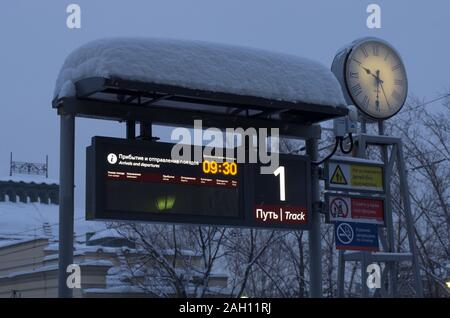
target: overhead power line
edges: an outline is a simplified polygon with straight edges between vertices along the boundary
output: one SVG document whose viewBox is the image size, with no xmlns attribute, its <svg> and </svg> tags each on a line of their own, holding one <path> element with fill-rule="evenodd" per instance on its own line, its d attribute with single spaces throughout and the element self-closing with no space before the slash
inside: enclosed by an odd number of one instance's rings
<svg viewBox="0 0 450 318">
<path fill-rule="evenodd" d="M 448 93 L 443 95 L 442 95 L 433 99 L 423 103 L 415 106 L 411 108 L 405 110 L 404 112 L 408 112 L 416 110 L 422 107 L 424 107 L 428 105 L 432 104 L 436 102 L 450 97 L 450 93 Z"/>
<path fill-rule="evenodd" d="M 40 226 L 39 226 L 22 231 L 14 233 L 5 233 L 5 235 L 12 236 L 20 236 L 24 234 L 32 232 L 41 231 L 43 228 L 43 224 Z M 56 223 L 48 224 L 48 227 L 52 228 L 55 227 L 59 226 L 59 222 Z M 79 221 L 84 219 L 84 217 L 77 217 L 79 218 L 75 218 L 74 221 Z"/>
</svg>

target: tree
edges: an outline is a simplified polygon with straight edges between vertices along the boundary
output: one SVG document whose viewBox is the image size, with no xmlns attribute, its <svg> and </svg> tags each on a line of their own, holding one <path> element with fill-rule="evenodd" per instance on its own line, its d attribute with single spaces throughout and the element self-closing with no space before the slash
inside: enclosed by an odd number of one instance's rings
<svg viewBox="0 0 450 318">
<path fill-rule="evenodd" d="M 405 107 L 406 109 L 396 119 L 389 122 L 388 128 L 391 133 L 399 135 L 402 139 L 410 187 L 410 195 L 413 207 L 415 226 L 415 234 L 420 255 L 421 268 L 425 281 L 426 294 L 431 297 L 448 296 L 448 290 L 445 286 L 450 262 L 450 103 L 449 99 L 445 100 L 441 108 L 434 109 L 423 105 L 422 101 L 413 97 Z M 406 240 L 406 235 L 402 229 L 403 221 L 403 212 L 398 197 L 393 196 L 393 203 L 397 211 L 396 224 L 397 251 L 402 251 L 407 247 Z M 405 274 L 404 281 L 410 283 L 411 277 Z M 393 190 L 398 189 L 398 180 L 395 180 Z"/>
<path fill-rule="evenodd" d="M 215 227 L 133 224 L 126 224 L 118 227 L 118 231 L 125 237 L 135 243 L 137 252 L 122 256 L 122 270 L 131 284 L 152 295 L 162 297 L 204 297 L 208 295 L 221 294 L 221 289 L 226 289 L 219 286 L 210 286 L 212 271 L 223 255 L 221 251 L 225 235 L 227 229 Z"/>
</svg>

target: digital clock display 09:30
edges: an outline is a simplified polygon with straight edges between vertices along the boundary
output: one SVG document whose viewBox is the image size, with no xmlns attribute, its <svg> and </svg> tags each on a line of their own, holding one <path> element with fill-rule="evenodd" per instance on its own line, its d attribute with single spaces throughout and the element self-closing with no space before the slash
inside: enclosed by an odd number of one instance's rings
<svg viewBox="0 0 450 318">
<path fill-rule="evenodd" d="M 236 163 L 234 162 L 227 162 L 219 163 L 215 161 L 208 161 L 206 160 L 202 162 L 202 167 L 203 173 L 208 174 L 222 174 L 226 176 L 228 175 L 232 176 L 236 176 L 238 172 L 238 167 Z"/>
</svg>

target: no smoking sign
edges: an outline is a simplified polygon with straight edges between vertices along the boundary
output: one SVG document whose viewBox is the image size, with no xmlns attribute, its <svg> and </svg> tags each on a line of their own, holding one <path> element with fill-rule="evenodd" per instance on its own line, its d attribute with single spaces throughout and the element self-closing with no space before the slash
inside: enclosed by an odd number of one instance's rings
<svg viewBox="0 0 450 318">
<path fill-rule="evenodd" d="M 354 236 L 354 232 L 353 231 L 352 226 L 347 223 L 342 223 L 338 225 L 336 230 L 336 234 L 340 243 L 345 244 L 350 244 L 353 240 Z"/>
<path fill-rule="evenodd" d="M 350 250 L 373 251 L 379 251 L 378 232 L 378 225 L 376 224 L 365 223 L 347 222 L 335 222 L 335 236 L 336 248 L 339 250 Z"/>
</svg>

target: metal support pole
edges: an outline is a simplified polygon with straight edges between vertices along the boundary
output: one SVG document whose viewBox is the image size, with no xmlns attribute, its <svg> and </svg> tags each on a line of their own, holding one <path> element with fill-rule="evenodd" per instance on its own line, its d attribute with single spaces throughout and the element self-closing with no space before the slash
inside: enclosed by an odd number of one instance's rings
<svg viewBox="0 0 450 318">
<path fill-rule="evenodd" d="M 145 123 L 141 122 L 140 125 L 140 138 L 143 140 L 150 140 L 152 137 L 152 124 L 150 123 Z"/>
<path fill-rule="evenodd" d="M 362 252 L 361 267 L 361 282 L 362 296 L 363 298 L 367 298 L 369 295 L 369 293 L 367 285 L 367 277 L 368 279 L 367 273 L 366 271 L 369 264 L 369 261 L 370 255 L 368 252 L 364 251 Z"/>
<path fill-rule="evenodd" d="M 344 292 L 345 286 L 345 266 L 344 251 L 340 250 L 338 256 L 338 295 L 339 299 L 344 297 L 345 290 Z"/>
<path fill-rule="evenodd" d="M 127 121 L 126 124 L 126 138 L 130 140 L 136 138 L 136 122 L 134 121 Z"/>
<path fill-rule="evenodd" d="M 385 197 L 386 207 L 385 216 L 388 246 L 388 252 L 392 253 L 395 252 L 394 247 L 394 236 L 393 217 L 391 195 L 390 181 L 390 177 L 393 175 L 393 171 L 390 170 L 388 149 L 388 145 L 384 145 L 381 147 L 382 153 L 382 159 L 385 165 L 384 176 Z M 389 262 L 385 264 L 389 270 L 389 279 L 390 297 L 396 297 L 397 293 L 397 279 L 396 266 L 395 262 Z M 383 136 L 385 132 L 384 129 L 384 122 L 379 120 L 378 127 L 379 131 L 379 135 Z M 394 147 L 393 152 L 395 149 L 395 145 Z"/>
<path fill-rule="evenodd" d="M 310 297 L 317 298 L 322 297 L 322 270 L 321 247 L 320 211 L 315 207 L 315 203 L 320 201 L 319 174 L 319 168 L 313 164 L 311 171 L 312 172 L 311 181 L 311 187 L 313 208 L 311 212 L 311 229 L 309 232 L 310 271 Z M 306 142 L 307 153 L 313 162 L 318 160 L 318 143 L 317 139 L 308 139 Z"/>
<path fill-rule="evenodd" d="M 366 282 L 367 282 L 367 274 L 366 270 L 368 265 L 370 254 L 369 256 L 369 252 L 363 251 L 360 253 L 362 254 L 361 263 L 361 286 L 362 296 L 363 298 L 367 298 L 369 294 Z M 358 141 L 358 147 L 356 152 L 358 157 L 361 158 L 366 158 L 366 154 L 367 142 L 364 136 L 360 135 Z M 366 125 L 365 120 L 362 124 L 364 129 L 362 130 L 366 131 Z"/>
<path fill-rule="evenodd" d="M 48 178 L 49 164 L 48 155 L 46 155 L 46 178 Z"/>
<path fill-rule="evenodd" d="M 366 134 L 367 132 L 367 122 L 365 118 L 363 116 L 361 119 L 361 132 L 362 134 Z"/>
<path fill-rule="evenodd" d="M 69 289 L 67 285 L 67 267 L 73 263 L 74 206 L 74 162 L 75 140 L 75 119 L 73 115 L 63 115 L 60 116 L 60 185 L 59 200 L 60 204 L 59 209 L 59 260 L 58 283 L 58 294 L 60 298 L 71 298 L 73 295 L 72 289 Z"/>
<path fill-rule="evenodd" d="M 407 181 L 406 168 L 404 159 L 403 154 L 403 148 L 402 143 L 403 142 L 399 141 L 397 147 L 397 152 L 398 164 L 397 164 L 400 180 L 400 188 L 403 200 L 405 216 L 406 225 L 408 234 L 408 240 L 410 248 L 413 258 L 413 268 L 416 285 L 416 297 L 423 297 L 423 288 L 420 274 L 420 270 L 418 260 L 418 253 L 417 248 L 415 242 L 415 238 L 414 223 L 412 214 L 411 209 L 411 205 L 409 191 L 409 186 Z"/>
</svg>

